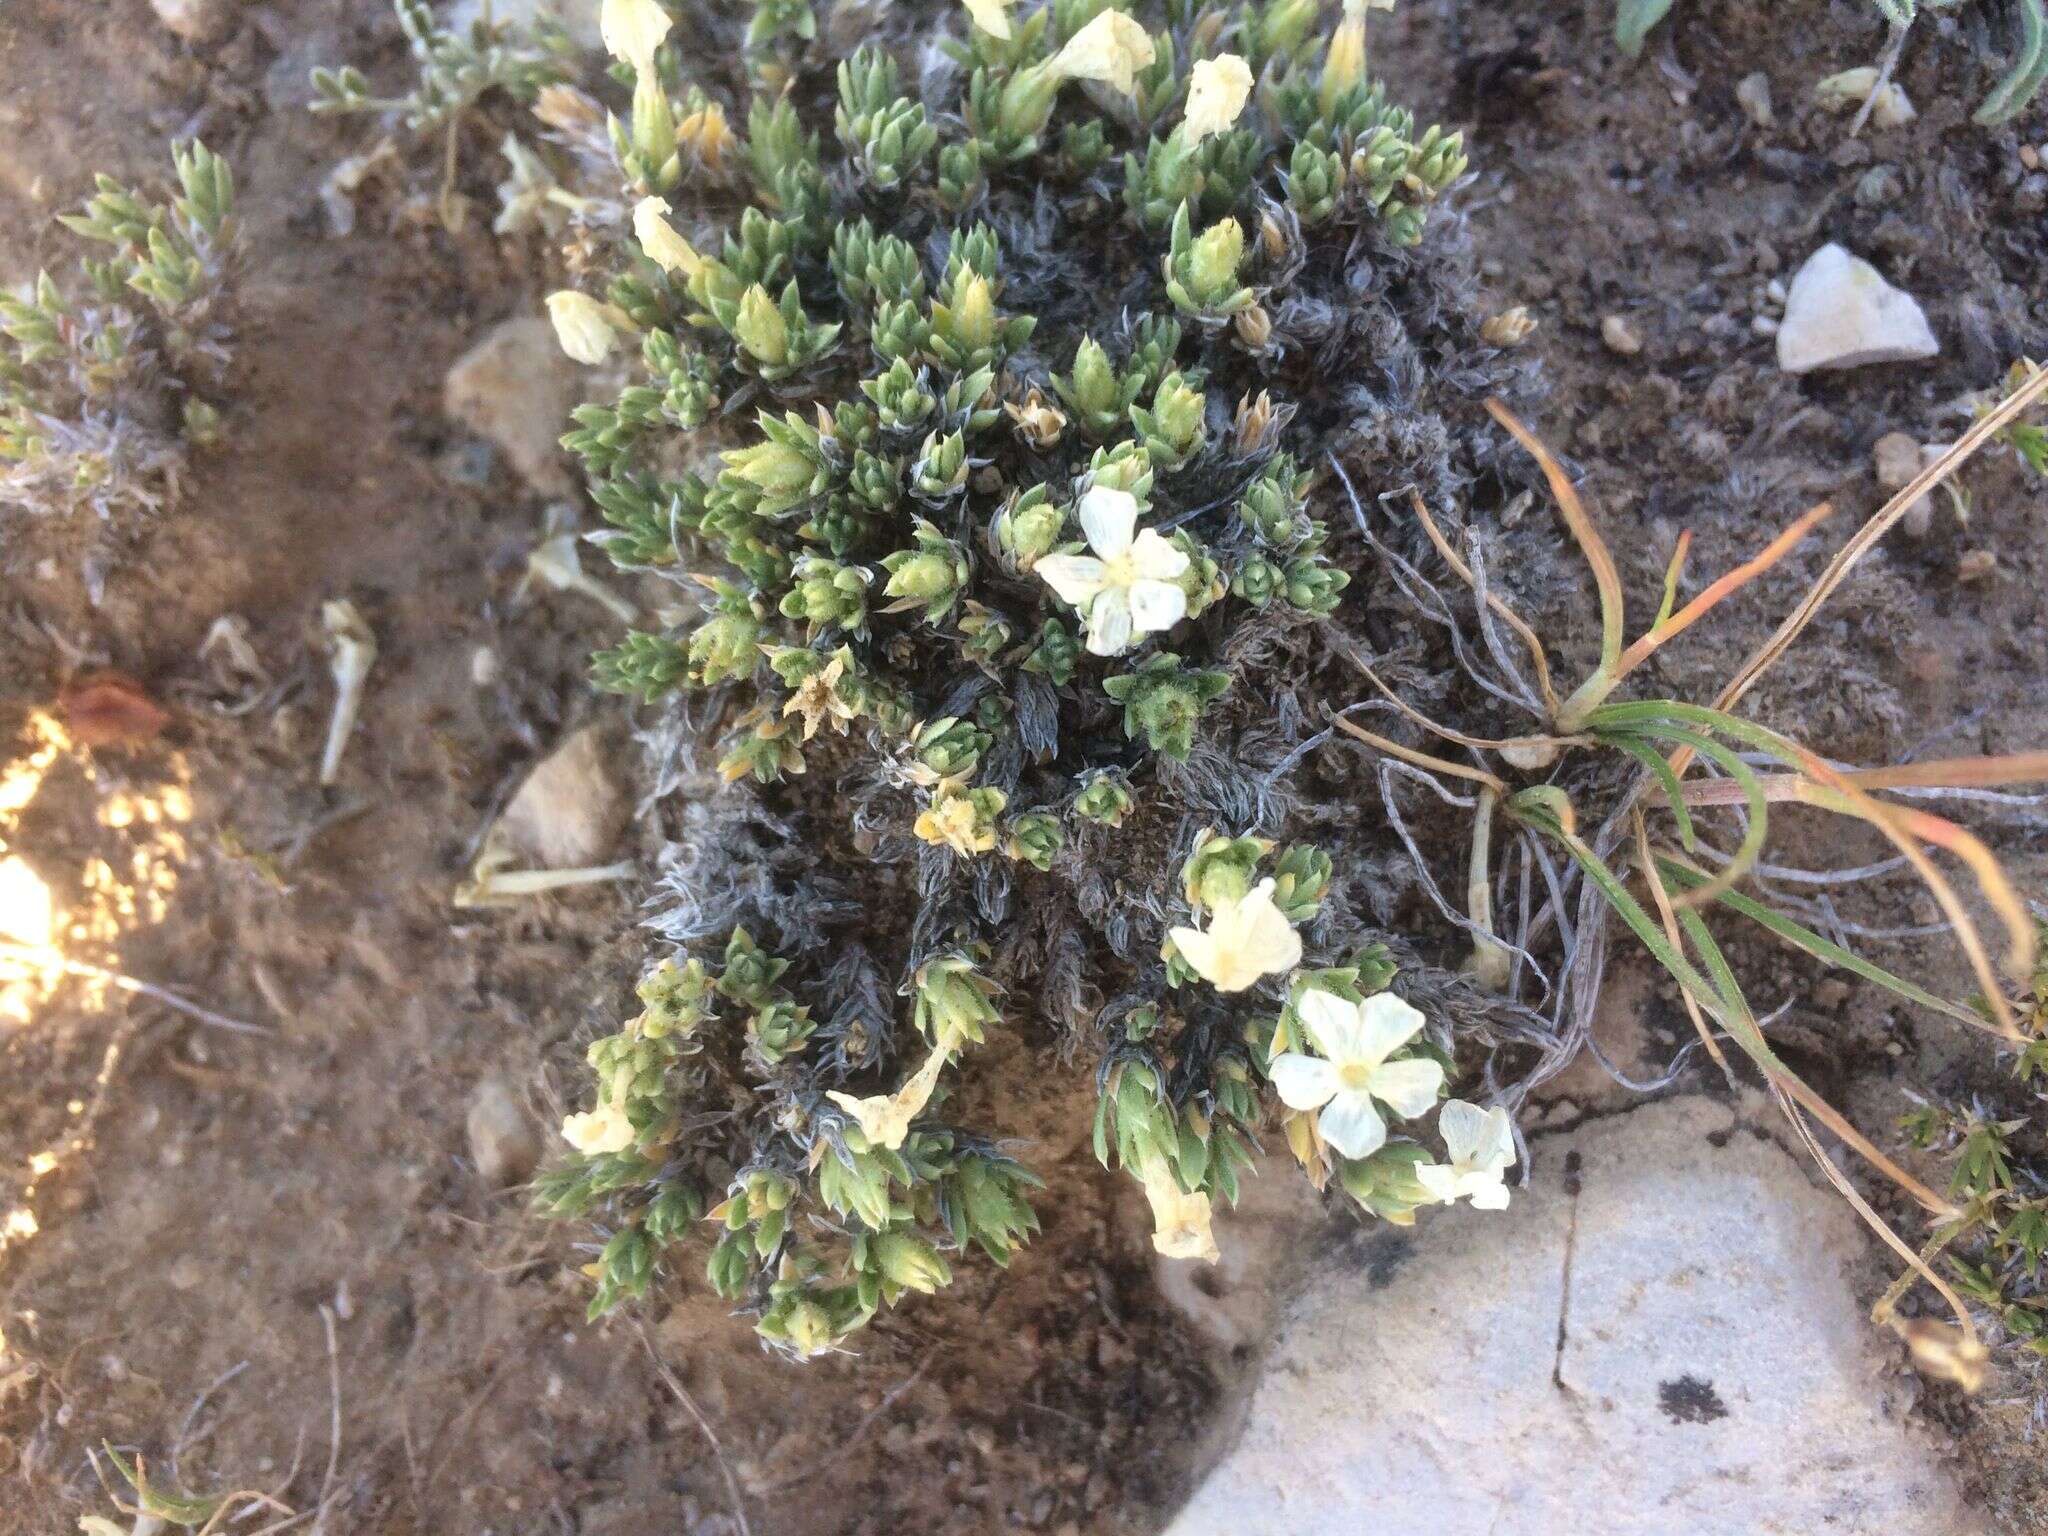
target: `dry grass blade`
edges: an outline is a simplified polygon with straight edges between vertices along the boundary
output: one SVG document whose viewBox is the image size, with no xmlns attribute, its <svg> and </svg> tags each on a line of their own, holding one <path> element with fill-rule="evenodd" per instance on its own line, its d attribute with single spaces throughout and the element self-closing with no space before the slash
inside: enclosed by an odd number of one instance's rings
<svg viewBox="0 0 2048 1536">
<path fill-rule="evenodd" d="M 1340 715 L 1333 718 L 1338 729 L 1378 750 L 1431 772 L 1446 774 L 1485 785 L 1504 798 L 1510 791 L 1505 782 L 1484 770 L 1451 762 L 1401 745 L 1367 730 Z"/>
<path fill-rule="evenodd" d="M 1489 412 L 1539 463 L 1562 515 L 1593 572 L 1600 599 L 1602 634 L 1600 669 L 1605 672 L 1617 664 L 1623 649 L 1624 613 L 1620 574 L 1611 553 L 1590 519 L 1567 472 L 1540 440 L 1501 402 L 1490 398 L 1485 404 Z"/>
<path fill-rule="evenodd" d="M 1612 678 L 1618 681 L 1655 652 L 1660 646 L 1679 635 L 1735 592 L 1768 571 L 1833 511 L 1830 503 L 1822 502 L 1793 522 L 1755 557 L 1725 573 L 1669 618 L 1663 619 L 1625 650 L 1614 670 Z"/>
<path fill-rule="evenodd" d="M 1584 743 L 1588 738 L 1579 737 L 1531 736 L 1506 740 L 1474 737 L 1435 722 L 1401 698 L 1365 660 L 1346 646 L 1338 651 L 1358 669 L 1398 713 L 1423 729 L 1444 740 L 1475 750 L 1499 750 L 1506 748 L 1560 747 Z"/>
<path fill-rule="evenodd" d="M 1809 753 L 1807 768 L 1816 782 L 1809 802 L 1867 821 L 1897 847 L 1938 902 L 1969 962 L 2001 1033 L 2016 1044 L 2024 1041 L 1977 927 L 1952 886 L 1919 845 L 1920 839 L 1953 852 L 1970 866 L 1984 894 L 2007 927 L 2011 941 L 2008 962 L 2020 976 L 2030 972 L 2036 937 L 2023 905 L 1986 846 L 1962 828 L 1942 818 L 1890 805 L 1866 794 Z"/>
<path fill-rule="evenodd" d="M 1874 514 L 1840 550 L 1799 605 L 1746 662 L 1718 697 L 1714 707 L 1724 711 L 1733 707 L 1794 642 L 1864 554 L 1924 495 L 1955 471 L 2044 394 L 2048 394 L 2048 370 L 2042 370 L 1985 417 Z"/>
<path fill-rule="evenodd" d="M 1959 759 L 1936 760 L 1871 769 L 1835 770 L 1842 778 L 1864 791 L 1915 788 L 1944 789 L 1992 788 L 2048 781 L 2048 752 L 2037 752 Z M 1739 803 L 1743 797 L 1738 785 L 1722 780 L 1688 780 L 1684 786 L 1684 799 L 1690 806 L 1709 806 Z M 1773 803 L 1802 800 L 1803 775 L 1758 775 L 1758 784 Z"/>
<path fill-rule="evenodd" d="M 1552 718 L 1557 714 L 1559 703 L 1552 681 L 1546 651 L 1534 629 L 1502 599 L 1489 592 L 1486 599 L 1488 608 L 1510 626 L 1527 647 L 1543 702 Z M 1449 542 L 1429 513 L 1419 493 L 1410 489 L 1411 506 L 1426 534 L 1441 557 L 1468 586 L 1478 588 L 1474 572 Z"/>
<path fill-rule="evenodd" d="M 1674 949 L 1683 949 L 1683 942 L 1670 895 L 1651 853 L 1645 822 L 1639 806 L 1630 811 L 1639 865 L 1666 935 Z M 1703 1045 L 1724 1076 L 1732 1078 L 1732 1071 L 1701 1010 L 1688 989 L 1682 986 L 1679 990 L 1682 1003 Z"/>
</svg>

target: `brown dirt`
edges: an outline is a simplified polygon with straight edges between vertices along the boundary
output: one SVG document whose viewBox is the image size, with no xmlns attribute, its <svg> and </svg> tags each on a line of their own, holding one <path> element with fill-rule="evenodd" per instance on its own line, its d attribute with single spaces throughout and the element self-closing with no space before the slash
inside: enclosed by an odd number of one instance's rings
<svg viewBox="0 0 2048 1536">
<path fill-rule="evenodd" d="M 54 1531 L 105 1505 L 84 1453 L 110 1439 L 197 1487 L 260 1486 L 350 1532 L 683 1531 L 770 1533 L 1156 1530 L 1233 1375 L 1155 1295 L 1143 1242 L 1085 1146 L 1090 1086 L 1018 1044 L 984 1082 L 1048 1179 L 1044 1233 L 1003 1278 L 972 1264 L 947 1296 L 885 1316 L 852 1355 L 797 1370 L 762 1357 L 748 1329 L 700 1292 L 587 1327 L 576 1250 L 475 1178 L 462 1126 L 476 1084 L 503 1075 L 554 1116 L 562 1063 L 622 1002 L 635 967 L 629 898 L 603 890 L 483 915 L 449 909 L 475 834 L 534 759 L 578 722 L 618 713 L 581 684 L 582 657 L 607 631 L 574 599 L 520 605 L 512 590 L 541 508 L 502 465 L 480 486 L 449 473 L 464 443 L 438 410 L 444 370 L 488 324 L 538 301 L 539 262 L 480 231 L 451 237 L 392 194 L 370 199 L 353 238 L 326 236 L 317 183 L 368 129 L 311 120 L 292 104 L 307 64 L 389 50 L 383 8 L 328 0 L 249 5 L 228 40 L 195 55 L 134 0 L 96 7 L 21 0 L 0 21 L 0 273 L 71 259 L 47 218 L 80 198 L 95 168 L 154 183 L 166 137 L 199 132 L 237 166 L 248 230 L 231 438 L 90 607 L 62 539 L 0 560 L 0 853 L 26 857 L 76 928 L 66 951 L 187 992 L 267 1033 L 245 1036 L 69 979 L 0 1014 L 0 1212 L 23 1210 L 0 1252 L 0 1531 Z M 1472 124 L 1479 183 L 1463 197 L 1499 303 L 1530 303 L 1549 388 L 1538 424 L 1577 464 L 1645 608 L 1681 527 L 1695 530 L 1694 570 L 1729 565 L 1814 498 L 1838 498 L 1840 533 L 1877 502 L 1868 449 L 1887 430 L 1952 437 L 1942 405 L 2048 335 L 2048 176 L 2021 167 L 2018 135 L 1967 124 L 1990 67 L 1928 27 L 1902 68 L 1921 121 L 1858 141 L 1805 100 L 1811 80 L 1872 55 L 1880 37 L 1860 4 L 1694 0 L 1634 67 L 1603 39 L 1604 7 L 1415 0 L 1377 28 L 1377 49 L 1403 96 Z M 2041 742 L 2048 579 L 2041 490 L 1990 462 L 1971 472 L 1972 521 L 1888 546 L 1757 701 L 1758 714 L 1849 759 L 1891 760 L 1962 718 L 1935 756 Z M 1925 300 L 1947 350 L 1934 364 L 1790 381 L 1749 328 L 1751 291 L 1832 237 L 1873 258 Z M 1955 1072 L 1955 1043 L 1867 994 L 1810 997 L 1811 969 L 1762 951 L 1748 958 L 1760 995 L 1796 998 L 1789 1039 L 1878 1128 L 1907 1087 Z M 313 638 L 320 601 L 347 594 L 382 644 L 364 724 L 333 792 L 312 781 L 330 690 Z M 1643 686 L 1702 698 L 1820 565 L 1825 537 L 1649 669 Z M 64 680 L 92 664 L 121 668 L 175 713 L 162 738 L 127 752 L 69 747 L 50 709 Z M 2045 1529 L 2043 1495 L 1997 1424 L 1945 1403 L 2011 1529 Z M 1506 573 L 1585 637 L 1584 594 L 1540 507 L 1526 521 L 1527 569 Z M 195 653 L 222 613 L 244 615 L 272 686 L 232 689 Z M 2040 831 L 2011 820 L 1993 839 L 2031 890 L 2048 870 Z M 1779 125 L 1748 127 L 1732 90 L 1753 69 L 1771 76 Z M 1861 841 L 1793 827 L 1786 858 L 1860 859 Z M 1896 199 L 1866 207 L 1855 190 L 1880 161 L 1900 171 Z M 1599 337 L 1610 313 L 1642 335 L 1640 355 L 1616 356 Z M 1855 892 L 1870 921 L 1896 921 L 1910 901 Z M 507 682 L 477 689 L 469 658 L 489 645 Z M 1993 580 L 1960 579 L 1969 549 L 1997 554 Z"/>
</svg>

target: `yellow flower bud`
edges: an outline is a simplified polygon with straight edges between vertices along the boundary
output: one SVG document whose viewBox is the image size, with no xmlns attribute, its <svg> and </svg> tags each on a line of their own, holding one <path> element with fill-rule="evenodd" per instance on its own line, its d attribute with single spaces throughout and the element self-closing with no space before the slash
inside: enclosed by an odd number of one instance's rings
<svg viewBox="0 0 2048 1536">
<path fill-rule="evenodd" d="M 772 366 L 781 366 L 788 362 L 788 328 L 777 306 L 760 284 L 754 284 L 742 295 L 733 333 L 740 345 L 759 362 Z"/>
</svg>

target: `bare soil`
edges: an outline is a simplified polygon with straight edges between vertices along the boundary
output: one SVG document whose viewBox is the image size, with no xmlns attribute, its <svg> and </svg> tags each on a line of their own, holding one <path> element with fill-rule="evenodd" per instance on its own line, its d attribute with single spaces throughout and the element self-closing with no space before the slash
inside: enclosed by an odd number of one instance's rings
<svg viewBox="0 0 2048 1536">
<path fill-rule="evenodd" d="M 638 963 L 632 892 L 604 888 L 484 914 L 450 909 L 476 834 L 534 761 L 578 723 L 620 716 L 581 676 L 607 621 L 576 598 L 519 601 L 513 591 L 542 506 L 506 465 L 483 462 L 439 408 L 446 368 L 492 321 L 535 310 L 545 280 L 534 251 L 439 225 L 430 195 L 368 194 L 354 235 L 331 236 L 317 194 L 326 170 L 372 135 L 300 110 L 310 63 L 396 57 L 384 7 L 341 0 L 246 4 L 221 42 L 182 44 L 141 1 L 17 0 L 0 19 L 0 274 L 72 260 L 49 216 L 80 201 L 95 169 L 155 185 L 168 137 L 201 134 L 237 167 L 247 250 L 229 438 L 89 602 L 78 530 L 43 529 L 0 552 L 0 854 L 26 857 L 66 915 L 68 955 L 180 990 L 262 1033 L 233 1031 L 81 978 L 49 979 L 0 1029 L 0 1531 L 53 1532 L 107 1506 L 85 1454 L 107 1440 L 192 1489 L 260 1488 L 346 1532 L 1153 1532 L 1182 1496 L 1246 1362 L 1214 1353 L 1155 1291 L 1144 1232 L 1085 1145 L 1093 1088 L 1046 1052 L 1012 1042 L 982 1087 L 1035 1143 L 1046 1230 L 1005 1277 L 973 1264 L 946 1296 L 884 1316 L 852 1354 L 797 1369 L 772 1361 L 708 1293 L 672 1295 L 597 1327 L 584 1324 L 583 1254 L 476 1176 L 463 1125 L 479 1084 L 502 1078 L 549 1124 L 578 1043 L 619 1013 Z M 1815 499 L 1838 502 L 1832 530 L 1645 671 L 1643 689 L 1704 699 L 1878 499 L 1869 449 L 1887 431 L 1953 438 L 1952 400 L 2048 345 L 2048 177 L 2019 154 L 2048 136 L 2040 111 L 1997 133 L 1967 122 L 1996 68 L 1980 21 L 1924 26 L 1900 66 L 1919 121 L 1859 137 L 1809 102 L 1814 79 L 1875 56 L 1883 34 L 1862 3 L 1687 0 L 1638 64 L 1614 53 L 1600 4 L 1415 0 L 1375 24 L 1377 58 L 1402 97 L 1470 128 L 1477 179 L 1460 197 L 1491 293 L 1539 316 L 1537 424 L 1576 464 L 1645 613 L 1682 528 L 1701 571 L 1734 564 Z M 1755 700 L 1758 716 L 1855 762 L 2013 750 L 2048 740 L 2048 500 L 2005 461 L 1972 469 L 1967 525 L 1943 506 L 1924 540 L 1893 539 Z M 1752 325 L 1763 286 L 1832 238 L 1869 257 L 1925 301 L 1945 350 L 1932 364 L 1788 379 Z M 1762 949 L 1743 957 L 1760 994 L 1794 1001 L 1778 1028 L 1788 1051 L 1879 1132 L 1909 1087 L 1966 1081 L 1962 1047 L 1869 991 L 1817 988 L 1811 968 Z M 348 595 L 366 612 L 382 646 L 362 727 L 334 789 L 313 781 L 330 689 L 315 641 L 320 601 Z M 2025 1407 L 1929 1396 L 2009 1530 L 2048 1530 L 2048 1494 L 2013 1440 Z M 172 712 L 169 729 L 130 750 L 82 747 L 56 703 L 67 680 L 111 666 Z M 1505 578 L 1584 645 L 1591 600 L 1540 504 L 1511 532 L 1521 566 Z M 2025 890 L 2042 890 L 2048 839 L 2026 808 L 1987 807 L 1981 823 Z M 231 678 L 197 652 L 222 614 L 246 618 L 266 679 Z M 1788 816 L 1787 862 L 1855 863 L 1876 849 Z M 1647 981 L 1645 1071 L 1681 1040 L 1685 1022 Z M 1902 887 L 1844 897 L 1872 925 L 1926 920 Z M 1737 81 L 1768 75 L 1777 123 L 1758 128 L 1735 100 Z M 478 135 L 465 191 L 487 200 L 498 162 Z M 1612 315 L 1643 343 L 1625 356 L 1601 338 Z M 474 683 L 476 649 L 494 652 L 499 682 Z M 1941 976 L 1939 949 L 1893 950 Z"/>
</svg>

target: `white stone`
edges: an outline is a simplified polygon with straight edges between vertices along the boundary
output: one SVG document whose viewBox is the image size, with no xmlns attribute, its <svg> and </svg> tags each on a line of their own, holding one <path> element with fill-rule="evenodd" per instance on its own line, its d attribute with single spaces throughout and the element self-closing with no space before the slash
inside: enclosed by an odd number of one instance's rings
<svg viewBox="0 0 2048 1536">
<path fill-rule="evenodd" d="M 237 7 L 236 0 L 151 0 L 152 8 L 163 25 L 180 38 L 193 43 L 213 42 L 224 36 L 234 21 Z"/>
<path fill-rule="evenodd" d="M 534 1171 L 542 1152 L 538 1130 L 518 1097 L 503 1079 L 491 1076 L 480 1083 L 469 1106 L 465 1127 L 471 1158 L 485 1186 L 502 1189 L 524 1182 Z"/>
<path fill-rule="evenodd" d="M 1890 285 L 1874 267 L 1832 242 L 1816 251 L 1793 278 L 1777 339 L 1778 365 L 1789 374 L 1935 357 L 1941 349 L 1918 302 L 1912 296 Z"/>
<path fill-rule="evenodd" d="M 535 767 L 503 813 L 497 829 L 515 850 L 550 868 L 575 868 L 601 864 L 612 853 L 627 818 L 626 799 L 611 768 L 603 733 L 594 726 L 578 730 Z"/>
<path fill-rule="evenodd" d="M 575 485 L 565 465 L 558 439 L 569 427 L 568 413 L 583 395 L 579 368 L 564 356 L 548 320 L 531 316 L 506 320 L 492 329 L 452 366 L 444 381 L 444 410 L 468 430 L 498 446 L 512 466 L 537 492 L 558 497 L 572 495 Z"/>
<path fill-rule="evenodd" d="M 1731 1109 L 1701 1099 L 1652 1104 L 1534 1144 L 1537 1182 L 1506 1211 L 1426 1210 L 1413 1230 L 1377 1228 L 1317 1272 L 1283 1325 L 1245 1411 L 1245 1429 L 1170 1528 L 1168 1536 L 1570 1536 L 1888 1536 L 1907 1530 L 1954 1536 L 1982 1532 L 1929 1439 L 1887 1410 L 1886 1369 L 1897 1369 L 1897 1347 L 1869 1325 L 1850 1275 L 1868 1248 L 1855 1215 L 1778 1145 L 1754 1134 Z"/>
</svg>

